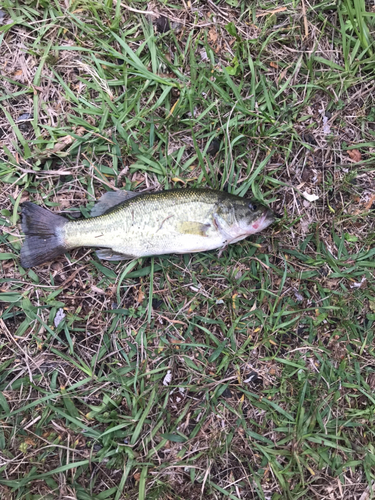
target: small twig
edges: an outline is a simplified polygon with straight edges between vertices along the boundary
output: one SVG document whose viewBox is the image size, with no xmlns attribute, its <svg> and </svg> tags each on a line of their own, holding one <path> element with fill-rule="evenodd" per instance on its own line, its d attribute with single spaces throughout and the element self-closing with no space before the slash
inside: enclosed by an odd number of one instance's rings
<svg viewBox="0 0 375 500">
<path fill-rule="evenodd" d="M 186 326 L 188 325 L 184 322 L 178 320 L 174 320 L 170 319 L 169 318 L 162 315 L 158 315 L 159 317 L 164 319 L 173 324 L 180 324 L 184 326 Z"/>
<path fill-rule="evenodd" d="M 132 12 L 146 15 L 150 15 L 155 17 L 159 17 L 159 15 L 152 11 L 145 11 L 136 9 L 128 6 L 123 3 L 121 3 L 121 6 L 128 10 Z M 115 0 L 115 2 L 113 3 L 117 4 L 117 0 Z"/>
<path fill-rule="evenodd" d="M 287 10 L 287 7 L 282 7 L 272 10 L 267 10 L 256 14 L 256 18 L 261 17 L 267 16 L 268 15 L 272 15 L 277 13 L 282 12 Z"/>
<path fill-rule="evenodd" d="M 17 169 L 26 174 L 28 173 L 37 175 L 42 174 L 53 176 L 54 175 L 72 175 L 72 172 L 70 171 L 61 170 L 51 171 L 37 171 L 30 169 L 23 169 L 22 167 L 18 166 L 17 165 Z"/>
<path fill-rule="evenodd" d="M 308 31 L 308 27 L 306 11 L 305 4 L 304 0 L 302 0 L 302 13 L 304 22 L 305 34 L 305 38 L 308 38 L 309 33 Z"/>
</svg>

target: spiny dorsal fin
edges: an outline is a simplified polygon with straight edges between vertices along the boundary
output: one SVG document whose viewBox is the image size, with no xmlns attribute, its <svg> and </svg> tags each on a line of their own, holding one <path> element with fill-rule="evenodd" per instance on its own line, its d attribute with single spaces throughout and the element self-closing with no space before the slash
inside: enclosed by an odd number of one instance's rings
<svg viewBox="0 0 375 500">
<path fill-rule="evenodd" d="M 142 193 L 137 193 L 129 191 L 123 191 L 111 191 L 104 193 L 101 197 L 96 203 L 92 209 L 90 215 L 94 217 L 105 214 L 107 211 L 112 209 L 121 203 L 138 195 Z"/>
</svg>

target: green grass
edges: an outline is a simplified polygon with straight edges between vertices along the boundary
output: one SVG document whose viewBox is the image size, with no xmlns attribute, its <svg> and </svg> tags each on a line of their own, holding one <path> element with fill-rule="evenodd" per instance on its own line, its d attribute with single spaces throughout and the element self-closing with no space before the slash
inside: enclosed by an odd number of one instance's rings
<svg viewBox="0 0 375 500">
<path fill-rule="evenodd" d="M 157 3 L 159 11 L 171 18 L 172 30 L 159 34 L 145 15 L 126 9 L 120 2 L 21 2 L 5 0 L 5 23 L 0 25 L 2 84 L 0 99 L 0 349 L 0 497 L 6 499 L 52 499 L 60 496 L 82 500 L 159 499 L 249 499 L 374 498 L 375 308 L 375 190 L 374 13 L 364 1 L 306 3 L 307 35 L 301 3 L 227 2 Z M 20 267 L 20 203 L 28 198 L 56 211 L 87 217 L 96 198 L 111 188 L 156 190 L 187 186 L 219 188 L 243 196 L 255 196 L 284 217 L 267 231 L 228 248 L 219 258 L 218 252 L 148 258 L 120 264 L 99 261 L 88 249 L 76 250 L 54 262 L 29 270 Z M 136 10 L 154 9 L 142 1 L 128 3 Z M 309 204 L 302 193 L 318 195 L 318 200 Z M 207 150 L 219 140 L 220 149 L 214 156 Z"/>
</svg>

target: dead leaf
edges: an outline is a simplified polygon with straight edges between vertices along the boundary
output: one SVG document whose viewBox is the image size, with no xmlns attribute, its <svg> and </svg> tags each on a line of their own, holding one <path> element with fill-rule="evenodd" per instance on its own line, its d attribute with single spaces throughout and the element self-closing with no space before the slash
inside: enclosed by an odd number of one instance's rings
<svg viewBox="0 0 375 500">
<path fill-rule="evenodd" d="M 272 62 L 271 60 L 270 65 L 271 67 L 277 69 L 278 69 L 278 64 L 276 62 Z"/>
<path fill-rule="evenodd" d="M 35 440 L 31 439 L 33 438 L 27 437 L 24 439 L 24 443 L 26 443 L 26 444 L 31 446 L 35 446 L 36 444 Z"/>
<path fill-rule="evenodd" d="M 337 289 L 338 284 L 340 280 L 340 279 L 336 278 L 338 279 L 329 279 L 325 284 L 325 286 L 331 290 L 333 290 Z"/>
<path fill-rule="evenodd" d="M 177 99 L 177 100 L 172 107 L 167 117 L 168 118 L 173 115 L 173 113 L 179 101 L 179 99 Z"/>
<path fill-rule="evenodd" d="M 131 181 L 137 185 L 145 181 L 145 176 L 144 175 L 137 172 L 135 173 L 134 173 L 131 179 Z"/>
<path fill-rule="evenodd" d="M 166 375 L 165 376 L 163 380 L 163 384 L 164 386 L 168 386 L 172 380 L 172 371 L 170 370 L 168 370 Z"/>
<path fill-rule="evenodd" d="M 278 84 L 282 79 L 286 78 L 287 72 L 289 67 L 285 68 L 280 74 L 278 80 Z"/>
<path fill-rule="evenodd" d="M 56 144 L 55 144 L 53 148 L 48 148 L 43 151 L 39 156 L 38 154 L 38 158 L 49 157 L 50 155 L 58 153 L 62 151 L 69 146 L 75 141 L 75 138 L 69 135 L 63 137 L 61 137 Z"/>
<path fill-rule="evenodd" d="M 82 137 L 86 131 L 87 130 L 83 127 L 76 127 L 74 131 L 76 135 Z M 90 132 L 94 135 L 96 135 L 102 138 L 104 138 L 104 137 L 98 134 L 95 134 L 94 132 Z M 111 141 L 107 141 L 110 142 L 113 144 L 113 142 Z"/>
<path fill-rule="evenodd" d="M 211 26 L 213 27 L 209 30 L 208 36 L 209 42 L 214 43 L 216 43 L 218 36 L 218 34 L 216 30 L 215 26 Z"/>
<path fill-rule="evenodd" d="M 350 288 L 359 288 L 363 289 L 367 288 L 367 281 L 366 277 L 363 276 L 361 280 L 362 281 L 356 282 L 352 279 L 349 280 L 352 281 L 352 284 L 350 284 Z"/>
<path fill-rule="evenodd" d="M 145 295 L 142 289 L 139 289 L 138 292 L 137 300 L 138 304 L 142 303 L 145 296 Z"/>
<path fill-rule="evenodd" d="M 270 366 L 269 371 L 269 375 L 273 376 L 277 374 L 277 370 L 275 366 Z M 277 345 L 275 342 L 274 345 Z"/>
<path fill-rule="evenodd" d="M 302 195 L 307 201 L 311 202 L 315 201 L 319 199 L 319 196 L 318 196 L 314 194 L 310 194 L 305 191 L 302 194 Z"/>
<path fill-rule="evenodd" d="M 232 305 L 233 309 L 236 309 L 236 300 L 238 296 L 238 293 L 234 293 L 236 294 L 233 294 L 232 299 Z"/>
<path fill-rule="evenodd" d="M 171 179 L 173 182 L 180 182 L 184 184 L 185 186 L 186 184 L 187 183 L 183 180 L 177 177 L 175 177 Z"/>
<path fill-rule="evenodd" d="M 350 150 L 348 150 L 348 154 L 352 161 L 353 160 L 355 162 L 360 162 L 362 158 L 361 154 L 358 150 L 354 149 Z"/>
<path fill-rule="evenodd" d="M 375 201 L 375 194 L 371 195 L 369 200 L 368 201 L 364 206 L 366 210 L 370 210 L 372 206 Z"/>
</svg>

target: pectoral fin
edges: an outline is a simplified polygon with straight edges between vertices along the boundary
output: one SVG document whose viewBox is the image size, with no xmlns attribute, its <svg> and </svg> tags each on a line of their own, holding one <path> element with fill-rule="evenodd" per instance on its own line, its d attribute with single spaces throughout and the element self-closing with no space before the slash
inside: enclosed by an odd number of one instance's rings
<svg viewBox="0 0 375 500">
<path fill-rule="evenodd" d="M 125 201 L 134 197 L 142 193 L 137 193 L 129 191 L 123 191 L 111 191 L 104 193 L 94 206 L 91 211 L 91 216 L 94 217 L 105 214 L 106 213 Z"/>
<path fill-rule="evenodd" d="M 202 236 L 207 237 L 207 232 L 211 226 L 210 224 L 204 224 L 199 222 L 193 221 L 184 221 L 180 223 L 179 224 L 177 228 L 180 233 L 185 234 L 189 234 Z"/>
<path fill-rule="evenodd" d="M 96 251 L 96 255 L 97 255 L 99 259 L 103 260 L 114 261 L 128 260 L 134 258 L 134 256 L 130 255 L 122 254 L 113 252 L 113 250 L 111 249 L 101 249 Z"/>
</svg>

